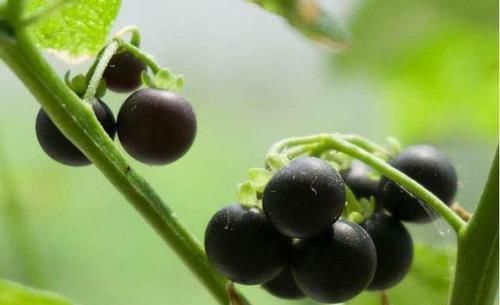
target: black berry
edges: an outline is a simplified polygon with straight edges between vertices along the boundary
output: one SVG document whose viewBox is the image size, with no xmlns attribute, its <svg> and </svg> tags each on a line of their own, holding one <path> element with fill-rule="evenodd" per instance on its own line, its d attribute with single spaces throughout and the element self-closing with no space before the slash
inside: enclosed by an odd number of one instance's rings
<svg viewBox="0 0 500 305">
<path fill-rule="evenodd" d="M 376 250 L 372 240 L 368 234 L 361 226 L 340 219 L 331 228 L 322 234 L 301 242 L 297 246 L 292 271 L 298 285 L 305 295 L 319 302 L 332 303 L 340 303 L 351 299 L 363 291 L 371 282 L 375 273 L 377 260 Z"/>
<path fill-rule="evenodd" d="M 141 84 L 141 73 L 146 70 L 146 65 L 138 58 L 128 51 L 125 51 L 114 55 L 111 59 L 103 74 L 103 78 L 106 82 L 108 88 L 116 92 L 130 92 L 138 88 Z"/>
<path fill-rule="evenodd" d="M 276 231 L 268 221 L 262 211 L 256 208 L 245 207 L 239 204 L 233 204 L 219 210 L 211 219 L 206 229 L 205 236 L 205 249 L 210 262 L 225 276 L 232 281 L 244 284 L 261 284 L 274 278 L 283 270 L 286 259 L 289 254 L 290 240 Z"/>
<path fill-rule="evenodd" d="M 83 166 L 91 163 L 85 155 L 72 143 L 64 136 L 47 115 L 43 109 L 40 109 L 36 119 L 36 133 L 38 141 L 43 150 L 53 159 L 63 164 L 73 166 Z M 95 114 L 97 118 L 110 138 L 114 139 L 116 128 L 116 123 L 112 112 L 107 105 L 97 98 L 92 105 Z"/>
<path fill-rule="evenodd" d="M 362 225 L 373 240 L 377 254 L 377 266 L 374 278 L 368 287 L 371 290 L 384 290 L 393 287 L 403 279 L 409 271 L 413 257 L 413 242 L 410 234 L 401 222 L 389 215 L 381 213 L 377 213 L 363 223 Z"/>
<path fill-rule="evenodd" d="M 299 238 L 306 238 L 322 232 L 340 217 L 345 203 L 345 186 L 339 173 L 328 163 L 320 159 L 309 157 L 303 157 L 291 161 L 287 166 L 276 172 L 265 188 L 263 196 L 263 208 L 268 218 L 279 231 L 287 236 Z"/>
<path fill-rule="evenodd" d="M 175 161 L 184 155 L 191 146 L 195 138 L 197 125 L 195 115 L 191 104 L 182 97 L 172 92 L 155 89 L 145 88 L 137 91 L 127 98 L 119 112 L 117 122 L 117 128 L 120 141 L 127 152 L 136 159 L 148 164 L 166 164 Z"/>
<path fill-rule="evenodd" d="M 270 281 L 262 285 L 263 288 L 271 294 L 277 297 L 284 299 L 300 299 L 305 297 L 304 293 L 300 289 L 297 285 L 293 275 L 290 267 L 286 267 L 279 275 Z"/>
<path fill-rule="evenodd" d="M 362 162 L 357 160 L 353 160 L 349 168 L 340 172 L 341 175 L 345 183 L 358 198 L 364 198 L 377 197 L 378 191 L 378 187 L 379 181 L 370 177 L 371 172 L 372 172 L 371 168 Z"/>
<path fill-rule="evenodd" d="M 389 162 L 390 164 L 404 173 L 419 183 L 433 193 L 445 203 L 451 205 L 457 190 L 457 175 L 454 167 L 445 155 L 436 149 L 429 146 L 421 145 L 407 148 Z M 428 222 L 437 217 L 437 214 L 424 204 L 393 182 L 384 177 L 380 181 L 379 187 L 381 203 L 392 215 L 401 220 L 413 222 Z"/>
</svg>

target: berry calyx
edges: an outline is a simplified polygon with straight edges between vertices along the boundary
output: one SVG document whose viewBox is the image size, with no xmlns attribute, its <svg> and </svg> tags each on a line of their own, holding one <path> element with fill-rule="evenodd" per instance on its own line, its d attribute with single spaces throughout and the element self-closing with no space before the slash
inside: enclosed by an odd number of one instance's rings
<svg viewBox="0 0 500 305">
<path fill-rule="evenodd" d="M 377 254 L 377 266 L 374 278 L 368 287 L 369 290 L 384 290 L 392 287 L 399 283 L 406 275 L 410 269 L 413 258 L 413 242 L 410 234 L 401 222 L 389 215 L 381 213 L 376 213 L 362 224 L 363 228 L 367 231 L 374 243 Z"/>
<path fill-rule="evenodd" d="M 363 291 L 371 282 L 375 273 L 377 260 L 376 250 L 372 240 L 366 231 L 360 226 L 351 222 L 339 220 L 327 231 L 310 239 L 301 241 L 296 248 L 292 271 L 297 284 L 305 295 L 319 302 L 332 303 L 340 303 L 351 299 Z"/>
<path fill-rule="evenodd" d="M 37 115 L 35 127 L 38 141 L 40 145 L 47 155 L 56 161 L 69 166 L 82 166 L 90 164 L 91 162 L 77 147 L 66 138 L 48 116 L 43 109 L 40 109 Z M 92 105 L 93 110 L 97 118 L 110 138 L 114 139 L 116 131 L 116 124 L 114 116 L 109 107 L 103 102 L 96 98 Z"/>
<path fill-rule="evenodd" d="M 263 284 L 262 286 L 266 291 L 275 296 L 284 299 L 300 299 L 305 297 L 304 293 L 300 289 L 297 284 L 294 278 L 290 267 L 286 267 L 278 276 L 271 280 Z"/>
<path fill-rule="evenodd" d="M 191 105 L 187 100 L 175 93 L 168 91 L 148 88 L 144 88 L 137 91 L 127 98 L 120 110 L 117 119 L 117 128 L 118 136 L 123 147 L 131 156 L 140 161 L 149 164 L 165 164 L 173 162 L 183 156 L 189 149 L 194 141 L 197 125 L 195 114 Z"/>
<path fill-rule="evenodd" d="M 212 217 L 206 229 L 205 236 L 205 248 L 209 261 L 225 276 L 232 281 L 243 284 L 260 284 L 273 279 L 283 270 L 290 245 L 290 240 L 276 231 L 268 221 L 262 211 L 257 208 L 244 206 L 239 204 L 232 204 L 221 209 Z"/>
<path fill-rule="evenodd" d="M 288 165 L 275 173 L 264 189 L 263 198 L 263 209 L 271 223 L 283 234 L 297 238 L 307 238 L 325 230 L 341 216 L 345 202 L 345 186 L 339 173 L 329 164 L 321 159 L 310 157 L 303 157 L 291 161 Z"/>
<path fill-rule="evenodd" d="M 123 51 L 112 56 L 103 74 L 103 78 L 106 82 L 107 87 L 111 90 L 119 93 L 130 92 L 138 88 L 142 84 L 141 75 L 147 68 L 143 61 L 138 58 L 133 54 L 127 51 Z"/>
<path fill-rule="evenodd" d="M 403 151 L 389 162 L 392 166 L 401 171 L 422 185 L 448 205 L 452 204 L 458 185 L 457 175 L 454 167 L 446 156 L 438 150 L 432 147 L 423 145 L 409 147 Z M 395 183 L 384 177 L 383 176 L 379 183 L 380 199 L 383 206 L 395 217 L 401 220 L 405 221 L 421 223 L 429 222 L 436 218 L 437 214 L 418 199 L 411 195 Z"/>
</svg>

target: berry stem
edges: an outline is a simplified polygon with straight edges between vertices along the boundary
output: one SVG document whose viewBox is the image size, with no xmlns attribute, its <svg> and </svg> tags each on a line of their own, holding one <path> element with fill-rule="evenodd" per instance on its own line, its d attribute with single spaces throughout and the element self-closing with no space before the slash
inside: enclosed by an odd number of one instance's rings
<svg viewBox="0 0 500 305">
<path fill-rule="evenodd" d="M 498 147 L 495 156 L 491 166 L 490 173 L 477 207 L 467 225 L 459 234 L 456 269 L 454 284 L 449 305 L 492 305 L 495 301 L 498 288 L 499 239 L 499 174 Z"/>
<path fill-rule="evenodd" d="M 121 47 L 132 53 L 134 55 L 140 59 L 152 70 L 153 74 L 155 74 L 161 70 L 161 66 L 158 65 L 152 56 L 144 52 L 132 43 L 129 43 L 125 41 L 121 40 Z"/>
<path fill-rule="evenodd" d="M 360 138 L 353 138 L 353 136 L 345 136 L 338 134 L 322 134 L 318 135 L 288 139 L 281 141 L 272 146 L 268 156 L 275 154 L 285 154 L 286 157 L 291 158 L 295 157 L 289 155 L 290 148 L 299 145 L 309 145 L 308 147 L 314 148 L 317 154 L 320 147 L 324 151 L 333 149 L 360 160 L 373 168 L 383 175 L 395 182 L 428 205 L 444 218 L 453 228 L 457 233 L 465 226 L 465 222 L 456 214 L 443 202 L 439 198 L 415 181 L 403 173 L 393 167 L 375 153 L 368 151 L 364 148 L 369 141 L 360 141 Z M 373 149 L 375 147 L 368 145 Z M 350 142 L 354 140 L 354 144 Z M 316 146 L 312 145 L 316 142 Z M 302 150 L 301 153 L 306 153 Z"/>
<path fill-rule="evenodd" d="M 208 261 L 201 245 L 143 178 L 133 170 L 111 140 L 97 120 L 90 105 L 81 102 L 80 98 L 74 93 L 70 89 L 50 66 L 23 28 L 17 28 L 14 35 L 0 25 L 0 57 L 20 79 L 38 101 L 54 123 L 70 141 L 80 149 L 127 200 L 134 207 L 190 269 L 194 274 L 221 305 L 227 305 L 229 302 L 226 290 L 227 281 L 216 271 Z"/>
<path fill-rule="evenodd" d="M 131 33 L 131 37 L 130 42 L 133 45 L 140 48 L 141 38 L 140 32 L 138 27 L 134 25 L 130 25 L 123 28 L 115 34 L 115 38 L 122 39 L 126 34 Z"/>
<path fill-rule="evenodd" d="M 100 54 L 96 60 L 95 65 L 93 65 L 89 71 L 91 75 L 87 84 L 87 88 L 83 96 L 83 101 L 90 104 L 93 101 L 98 88 L 105 70 L 114 54 L 116 53 L 120 46 L 119 40 L 112 40 L 104 49 Z"/>
<path fill-rule="evenodd" d="M 383 147 L 377 144 L 362 137 L 355 135 L 346 135 L 342 136 L 342 138 L 351 143 L 358 146 L 371 153 L 375 153 L 380 155 L 383 159 L 387 160 L 391 157 L 391 153 Z"/>
</svg>

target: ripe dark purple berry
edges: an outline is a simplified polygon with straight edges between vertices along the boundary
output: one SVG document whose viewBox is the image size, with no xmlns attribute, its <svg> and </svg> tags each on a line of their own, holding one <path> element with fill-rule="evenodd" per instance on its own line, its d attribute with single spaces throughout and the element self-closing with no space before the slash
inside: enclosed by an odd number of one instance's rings
<svg viewBox="0 0 500 305">
<path fill-rule="evenodd" d="M 286 267 L 279 275 L 270 281 L 263 284 L 262 287 L 271 294 L 277 297 L 284 299 L 300 299 L 305 297 L 304 293 L 300 289 L 297 285 L 293 275 L 290 267 Z"/>
<path fill-rule="evenodd" d="M 378 185 L 379 181 L 370 177 L 371 171 L 370 167 L 362 162 L 357 160 L 353 160 L 349 168 L 340 172 L 341 175 L 345 183 L 358 198 L 365 198 L 376 197 L 378 193 Z"/>
<path fill-rule="evenodd" d="M 197 127 L 196 118 L 191 104 L 181 96 L 169 91 L 148 88 L 144 88 L 137 91 L 127 98 L 119 112 L 117 122 L 118 136 L 123 147 L 131 156 L 140 161 L 149 164 L 167 164 L 180 158 L 188 151 L 194 141 Z"/>
<path fill-rule="evenodd" d="M 413 258 L 413 242 L 410 234 L 401 222 L 389 215 L 381 213 L 377 213 L 365 221 L 362 225 L 373 240 L 377 254 L 377 266 L 374 278 L 368 287 L 369 290 L 384 290 L 392 287 L 399 283 L 406 275 L 410 269 Z"/>
<path fill-rule="evenodd" d="M 146 65 L 141 60 L 131 53 L 127 51 L 114 54 L 104 72 L 103 77 L 108 88 L 116 92 L 130 92 L 138 88 L 141 84 L 141 73 L 146 70 Z"/>
<path fill-rule="evenodd" d="M 226 277 L 235 282 L 243 284 L 261 284 L 274 278 L 283 270 L 290 247 L 290 240 L 276 231 L 268 221 L 262 211 L 257 208 L 248 207 L 237 204 L 232 204 L 221 209 L 214 215 L 207 226 L 205 234 L 205 248 L 209 261 Z"/>
<path fill-rule="evenodd" d="M 276 172 L 266 186 L 263 195 L 263 209 L 271 223 L 283 234 L 297 238 L 307 238 L 325 230 L 341 216 L 345 202 L 345 186 L 339 173 L 328 163 L 317 158 L 309 157 L 303 157 L 291 161 L 287 166 Z"/>
<path fill-rule="evenodd" d="M 340 303 L 351 299 L 363 291 L 371 282 L 375 273 L 377 260 L 376 250 L 372 240 L 366 231 L 359 225 L 343 220 L 339 220 L 327 231 L 310 239 L 301 241 L 297 246 L 292 269 L 293 274 L 299 288 L 303 291 L 305 295 L 319 302 L 332 303 Z"/>
<path fill-rule="evenodd" d="M 66 138 L 47 115 L 43 109 L 40 109 L 36 119 L 36 133 L 39 144 L 48 156 L 57 161 L 63 164 L 71 166 L 83 166 L 91 163 L 85 155 L 72 143 Z M 116 128 L 116 124 L 114 116 L 112 112 L 108 106 L 97 98 L 92 105 L 95 114 L 97 118 L 110 138 L 114 139 Z"/>
<path fill-rule="evenodd" d="M 438 150 L 432 147 L 423 145 L 409 147 L 403 151 L 388 163 L 412 178 L 433 193 L 447 205 L 451 205 L 457 190 L 458 181 L 456 172 L 454 167 L 446 156 Z M 379 186 L 381 203 L 393 216 L 401 220 L 420 223 L 429 222 L 436 218 L 437 214 L 418 199 L 413 196 L 393 182 L 382 176 Z"/>
</svg>

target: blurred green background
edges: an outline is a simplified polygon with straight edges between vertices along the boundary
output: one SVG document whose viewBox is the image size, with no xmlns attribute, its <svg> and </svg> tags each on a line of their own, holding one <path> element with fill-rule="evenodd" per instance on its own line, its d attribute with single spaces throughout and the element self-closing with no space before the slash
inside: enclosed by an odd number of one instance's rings
<svg viewBox="0 0 500 305">
<path fill-rule="evenodd" d="M 272 143 L 282 138 L 324 132 L 356 133 L 383 143 L 388 136 L 398 137 L 403 144 L 428 143 L 437 146 L 450 156 L 457 168 L 460 180 L 458 199 L 465 207 L 472 210 L 480 193 L 498 137 L 498 3 L 492 0 L 464 1 L 429 0 L 387 1 L 368 0 L 324 2 L 351 29 L 353 40 L 350 49 L 334 55 L 304 39 L 280 19 L 244 1 L 206 1 L 202 0 L 158 1 L 124 1 L 115 29 L 134 23 L 141 28 L 144 48 L 176 73 L 183 73 L 187 80 L 183 94 L 194 104 L 199 122 L 197 140 L 188 155 L 175 164 L 162 167 L 150 167 L 131 161 L 201 241 L 207 220 L 217 209 L 234 200 L 236 184 L 244 179 L 248 168 L 262 165 L 265 152 Z M 1 97 L 0 128 L 1 149 L 6 157 L 0 162 L 0 250 L 0 276 L 60 293 L 82 305 L 127 304 L 216 304 L 210 296 L 155 233 L 93 167 L 69 168 L 53 162 L 40 149 L 34 133 L 34 121 L 39 106 L 12 73 L 0 64 Z M 418 250 L 411 277 L 390 293 L 394 304 L 439 304 L 445 304 L 453 256 L 448 250 L 453 246 L 454 238 L 445 225 L 438 222 L 435 226 L 411 227 L 417 241 L 428 246 Z M 19 244 L 8 225 L 12 215 L 12 190 L 26 217 L 26 224 L 16 223 L 18 230 L 26 229 L 34 240 L 32 249 L 27 249 L 39 274 L 24 270 L 27 263 L 15 246 Z M 306 301 L 281 301 L 267 295 L 259 287 L 243 287 L 253 304 L 310 304 Z M 104 100 L 117 111 L 125 96 L 108 94 Z M 376 294 L 368 293 L 355 304 L 379 304 Z M 49 56 L 62 75 L 67 67 Z"/>
</svg>

